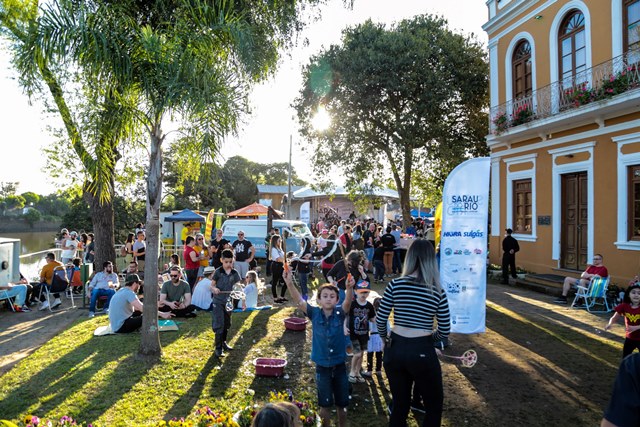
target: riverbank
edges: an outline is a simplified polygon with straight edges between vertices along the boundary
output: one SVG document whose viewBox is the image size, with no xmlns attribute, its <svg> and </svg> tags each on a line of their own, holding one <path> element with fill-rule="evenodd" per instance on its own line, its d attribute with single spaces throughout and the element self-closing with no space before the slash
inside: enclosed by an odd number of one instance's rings
<svg viewBox="0 0 640 427">
<path fill-rule="evenodd" d="M 23 218 L 10 218 L 4 217 L 0 219 L 0 233 L 5 233 L 9 232 L 13 233 L 28 232 L 47 232 L 51 231 L 56 232 L 60 229 L 60 221 L 39 221 L 31 225 Z"/>
</svg>

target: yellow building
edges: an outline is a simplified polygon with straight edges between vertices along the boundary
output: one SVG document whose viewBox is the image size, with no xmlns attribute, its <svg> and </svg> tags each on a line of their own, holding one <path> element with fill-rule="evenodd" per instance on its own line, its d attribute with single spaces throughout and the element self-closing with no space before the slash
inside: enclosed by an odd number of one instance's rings
<svg viewBox="0 0 640 427">
<path fill-rule="evenodd" d="M 491 263 L 501 264 L 501 243 L 505 228 L 512 228 L 521 248 L 517 258 L 517 265 L 540 274 L 565 274 L 584 270 L 596 253 L 601 253 L 614 283 L 624 284 L 640 271 L 640 0 L 488 0 L 489 20 L 483 27 L 489 37 L 490 81 L 490 133 L 487 143 L 491 151 Z"/>
</svg>

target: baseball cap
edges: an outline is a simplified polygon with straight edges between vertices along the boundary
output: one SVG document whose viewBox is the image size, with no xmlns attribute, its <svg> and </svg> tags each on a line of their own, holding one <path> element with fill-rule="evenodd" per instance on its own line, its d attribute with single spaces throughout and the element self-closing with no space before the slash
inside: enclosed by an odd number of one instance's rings
<svg viewBox="0 0 640 427">
<path fill-rule="evenodd" d="M 368 281 L 361 279 L 355 285 L 355 291 L 358 292 L 369 292 L 371 289 L 370 284 Z"/>
<path fill-rule="evenodd" d="M 215 272 L 216 268 L 212 266 L 208 266 L 204 268 L 203 273 L 204 274 L 210 274 Z"/>
</svg>

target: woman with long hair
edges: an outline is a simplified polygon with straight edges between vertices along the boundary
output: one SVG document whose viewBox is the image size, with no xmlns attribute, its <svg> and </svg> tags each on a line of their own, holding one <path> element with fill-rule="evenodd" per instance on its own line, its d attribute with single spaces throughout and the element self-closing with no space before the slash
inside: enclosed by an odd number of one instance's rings
<svg viewBox="0 0 640 427">
<path fill-rule="evenodd" d="M 440 426 L 443 406 L 443 387 L 441 370 L 433 342 L 448 337 L 450 330 L 450 317 L 449 306 L 446 294 L 440 283 L 435 253 L 432 245 L 427 240 L 417 239 L 412 243 L 407 252 L 401 277 L 392 280 L 386 288 L 376 318 L 377 327 L 381 337 L 387 337 L 387 320 L 393 310 L 394 325 L 387 340 L 384 355 L 384 366 L 389 382 L 394 404 L 389 423 L 390 426 L 405 426 L 410 407 L 412 392 L 412 385 L 415 381 L 416 390 L 423 398 L 426 411 L 422 426 Z M 437 329 L 434 331 L 434 318 L 437 319 Z"/>
<path fill-rule="evenodd" d="M 126 251 L 125 260 L 128 265 L 132 260 L 133 262 L 133 245 L 135 238 L 135 237 L 134 233 L 128 233 L 127 240 L 126 238 L 125 245 L 125 253 Z"/>
<path fill-rule="evenodd" d="M 311 265 L 309 262 L 312 252 L 312 243 L 310 238 L 305 236 L 301 240 L 301 251 L 298 257 L 297 265 L 297 269 L 298 277 L 301 289 L 301 294 L 304 300 L 307 300 L 308 296 L 308 288 L 307 286 L 309 275 L 311 271 Z"/>
<path fill-rule="evenodd" d="M 273 299 L 275 303 L 280 303 L 288 301 L 284 297 L 286 286 L 284 286 L 283 275 L 284 269 L 285 255 L 282 246 L 281 236 L 276 234 L 272 236 L 269 247 L 269 255 L 272 262 L 271 266 L 272 278 L 271 283 L 272 287 L 271 288 Z M 282 284 L 281 296 L 277 297 L 277 285 Z"/>
</svg>

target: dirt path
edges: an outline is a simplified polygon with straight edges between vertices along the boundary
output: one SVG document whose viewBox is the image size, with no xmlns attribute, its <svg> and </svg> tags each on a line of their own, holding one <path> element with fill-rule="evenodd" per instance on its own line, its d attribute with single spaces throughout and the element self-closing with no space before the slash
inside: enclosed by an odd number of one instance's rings
<svg viewBox="0 0 640 427">
<path fill-rule="evenodd" d="M 71 307 L 70 302 L 63 298 L 62 309 L 53 312 L 37 310 L 37 306 L 33 306 L 33 311 L 22 313 L 14 313 L 10 310 L 0 310 L 0 347 L 0 376 L 12 368 L 17 362 L 26 357 L 44 343 L 69 326 L 72 322 L 81 317 L 86 316 L 88 312 L 77 307 L 79 301 L 76 301 L 76 308 Z"/>
</svg>

